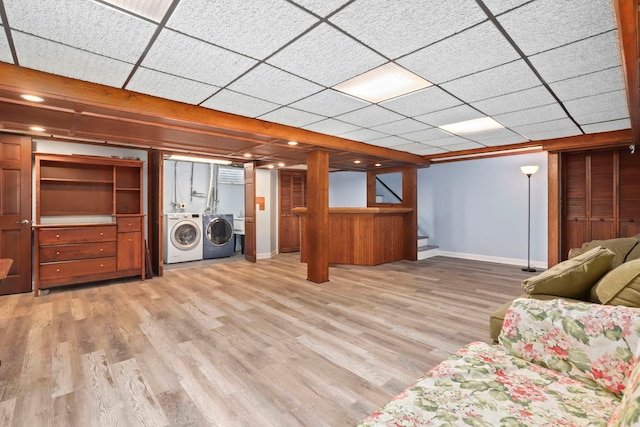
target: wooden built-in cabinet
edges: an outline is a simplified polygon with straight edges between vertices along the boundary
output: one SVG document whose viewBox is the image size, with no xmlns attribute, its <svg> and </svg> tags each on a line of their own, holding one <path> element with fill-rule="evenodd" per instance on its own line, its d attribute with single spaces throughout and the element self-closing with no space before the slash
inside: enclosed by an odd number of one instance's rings
<svg viewBox="0 0 640 427">
<path fill-rule="evenodd" d="M 633 153 L 627 148 L 581 152 L 569 152 L 561 154 L 562 181 L 561 186 L 562 199 L 561 242 L 561 260 L 566 259 L 569 249 L 581 246 L 584 242 L 596 239 L 607 239 L 634 236 L 640 232 L 640 156 Z"/>
<path fill-rule="evenodd" d="M 35 158 L 36 192 L 34 233 L 35 257 L 35 296 L 44 288 L 138 275 L 144 280 L 145 274 L 143 226 L 144 222 L 142 194 L 142 161 L 106 158 L 87 156 L 42 154 L 36 153 Z"/>
</svg>

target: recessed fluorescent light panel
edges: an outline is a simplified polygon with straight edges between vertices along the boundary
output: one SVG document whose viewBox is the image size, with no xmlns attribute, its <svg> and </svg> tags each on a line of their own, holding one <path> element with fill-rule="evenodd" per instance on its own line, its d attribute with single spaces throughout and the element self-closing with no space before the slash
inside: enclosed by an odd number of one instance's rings
<svg viewBox="0 0 640 427">
<path fill-rule="evenodd" d="M 487 131 L 504 128 L 505 127 L 493 119 L 489 117 L 476 119 L 459 122 L 441 126 L 438 128 L 457 135 L 461 135 L 484 132 Z"/>
<path fill-rule="evenodd" d="M 432 83 L 414 74 L 392 62 L 391 62 L 332 87 L 332 88 L 350 95 L 374 103 L 381 102 L 425 88 L 432 85 Z"/>
<path fill-rule="evenodd" d="M 183 155 L 169 155 L 166 160 L 183 161 L 201 163 L 205 163 L 220 164 L 227 165 L 232 163 L 231 161 L 212 158 L 196 157 L 187 156 Z"/>
</svg>

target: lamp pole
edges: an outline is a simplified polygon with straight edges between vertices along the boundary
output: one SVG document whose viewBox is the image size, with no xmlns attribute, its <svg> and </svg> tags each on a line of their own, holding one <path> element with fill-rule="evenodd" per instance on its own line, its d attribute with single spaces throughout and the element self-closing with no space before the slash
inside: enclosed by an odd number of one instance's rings
<svg viewBox="0 0 640 427">
<path fill-rule="evenodd" d="M 527 176 L 528 182 L 528 218 L 527 225 L 528 223 L 527 244 L 527 266 L 521 269 L 522 271 L 531 272 L 536 272 L 537 270 L 530 265 L 530 247 L 531 225 L 531 176 L 538 171 L 538 166 L 522 166 L 521 171 Z"/>
</svg>

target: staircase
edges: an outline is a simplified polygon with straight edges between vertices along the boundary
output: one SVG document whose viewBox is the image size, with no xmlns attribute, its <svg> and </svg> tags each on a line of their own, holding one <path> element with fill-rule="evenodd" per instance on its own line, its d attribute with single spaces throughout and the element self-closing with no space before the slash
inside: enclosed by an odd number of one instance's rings
<svg viewBox="0 0 640 427">
<path fill-rule="evenodd" d="M 432 257 L 438 255 L 439 250 L 439 246 L 428 245 L 428 238 L 424 236 L 418 236 L 417 243 L 418 248 L 417 259 L 420 260 Z"/>
</svg>

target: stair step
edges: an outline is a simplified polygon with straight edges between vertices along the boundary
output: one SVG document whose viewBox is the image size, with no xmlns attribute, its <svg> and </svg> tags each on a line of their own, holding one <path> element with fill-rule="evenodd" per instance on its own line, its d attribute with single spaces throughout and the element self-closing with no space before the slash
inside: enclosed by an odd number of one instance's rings
<svg viewBox="0 0 640 427">
<path fill-rule="evenodd" d="M 438 255 L 439 251 L 439 247 L 438 246 L 430 245 L 425 245 L 427 246 L 422 246 L 418 247 L 417 260 L 421 260 L 432 257 Z"/>
</svg>

